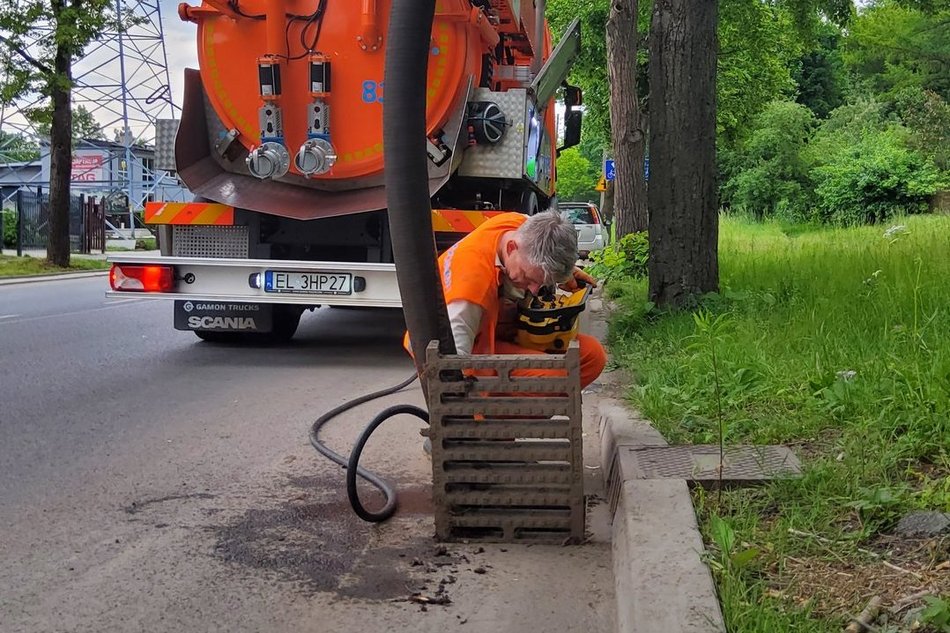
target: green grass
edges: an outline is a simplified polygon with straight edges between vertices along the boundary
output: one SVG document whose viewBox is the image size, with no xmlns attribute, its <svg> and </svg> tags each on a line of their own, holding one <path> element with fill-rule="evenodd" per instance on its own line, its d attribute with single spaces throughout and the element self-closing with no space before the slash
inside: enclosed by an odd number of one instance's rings
<svg viewBox="0 0 950 633">
<path fill-rule="evenodd" d="M 64 268 L 50 265 L 46 260 L 27 256 L 21 257 L 6 255 L 0 255 L 0 277 L 10 277 L 49 274 L 107 269 L 109 265 L 106 261 L 97 259 L 87 259 L 74 256 L 70 258 L 70 267 Z"/>
<path fill-rule="evenodd" d="M 803 478 L 758 489 L 697 496 L 697 508 L 714 555 L 713 565 L 730 631 L 840 631 L 845 613 L 809 612 L 825 595 L 803 604 L 769 596 L 785 581 L 782 562 L 787 555 L 859 562 L 882 534 L 888 534 L 901 514 L 914 508 L 950 511 L 950 217 L 920 216 L 899 220 L 906 228 L 884 236 L 887 227 L 836 229 L 758 224 L 723 217 L 720 239 L 721 292 L 704 298 L 700 314 L 658 312 L 645 302 L 646 282 L 626 279 L 610 288 L 622 307 L 610 322 L 614 354 L 637 378 L 628 396 L 672 443 L 718 443 L 717 406 L 721 407 L 726 443 L 785 443 L 797 449 L 807 469 Z M 724 551 L 712 526 L 734 531 L 736 551 Z M 817 539 L 794 536 L 788 529 L 818 535 Z M 729 562 L 747 549 L 740 567 Z M 851 604 L 856 613 L 864 604 Z"/>
</svg>

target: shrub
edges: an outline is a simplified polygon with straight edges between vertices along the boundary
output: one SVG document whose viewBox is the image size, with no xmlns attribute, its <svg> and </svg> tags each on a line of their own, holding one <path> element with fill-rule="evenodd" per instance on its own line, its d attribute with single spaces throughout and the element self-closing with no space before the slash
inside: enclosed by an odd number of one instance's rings
<svg viewBox="0 0 950 633">
<path fill-rule="evenodd" d="M 812 177 L 815 181 L 818 212 L 822 221 L 843 225 L 882 222 L 895 215 L 906 213 L 919 213 L 927 210 L 929 198 L 941 188 L 941 176 L 933 163 L 906 146 L 906 129 L 893 124 L 883 131 L 869 132 L 829 157 L 825 163 L 812 170 Z"/>
<path fill-rule="evenodd" d="M 649 245 L 647 232 L 636 232 L 624 236 L 614 243 L 598 251 L 592 252 L 590 257 L 594 263 L 589 270 L 590 274 L 606 281 L 623 277 L 643 277 L 647 275 L 647 269 L 649 253 Z"/>
<path fill-rule="evenodd" d="M 12 209 L 7 208 L 2 210 L 2 217 L 3 231 L 2 240 L 4 248 L 15 248 L 17 239 L 16 220 L 16 212 Z"/>
</svg>

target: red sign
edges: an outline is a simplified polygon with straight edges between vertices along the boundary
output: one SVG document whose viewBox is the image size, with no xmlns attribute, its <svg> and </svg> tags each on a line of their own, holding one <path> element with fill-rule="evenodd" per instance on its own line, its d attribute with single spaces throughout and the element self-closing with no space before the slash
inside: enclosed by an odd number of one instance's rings
<svg viewBox="0 0 950 633">
<path fill-rule="evenodd" d="M 105 156 L 101 154 L 87 154 L 83 155 L 74 155 L 72 159 L 71 181 L 76 182 L 93 182 L 105 180 L 104 172 Z"/>
</svg>

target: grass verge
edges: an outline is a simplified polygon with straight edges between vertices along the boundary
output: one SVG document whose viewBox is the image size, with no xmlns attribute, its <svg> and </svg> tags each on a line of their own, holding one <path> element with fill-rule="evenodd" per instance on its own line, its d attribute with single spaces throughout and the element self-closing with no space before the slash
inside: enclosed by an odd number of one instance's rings
<svg viewBox="0 0 950 633">
<path fill-rule="evenodd" d="M 69 268 L 64 268 L 51 265 L 44 259 L 35 258 L 27 256 L 21 257 L 6 255 L 0 255 L 0 278 L 8 277 L 25 276 L 87 271 L 107 269 L 109 265 L 106 261 L 98 259 L 88 259 L 71 256 Z"/>
<path fill-rule="evenodd" d="M 906 615 L 933 631 L 950 631 L 950 537 L 914 540 L 897 536 L 893 528 L 904 513 L 917 509 L 950 512 L 950 228 L 948 216 L 909 217 L 897 228 L 814 229 L 722 219 L 720 242 L 721 292 L 705 297 L 698 312 L 660 313 L 645 301 L 646 281 L 625 279 L 609 288 L 621 307 L 610 320 L 614 356 L 637 377 L 628 396 L 672 443 L 717 443 L 720 429 L 717 409 L 721 409 L 725 443 L 783 443 L 795 447 L 807 469 L 802 479 L 756 489 L 694 494 L 730 632 L 837 631 L 874 596 L 881 596 L 892 631 L 911 630 Z M 900 600 L 916 593 L 918 597 L 907 605 Z"/>
</svg>

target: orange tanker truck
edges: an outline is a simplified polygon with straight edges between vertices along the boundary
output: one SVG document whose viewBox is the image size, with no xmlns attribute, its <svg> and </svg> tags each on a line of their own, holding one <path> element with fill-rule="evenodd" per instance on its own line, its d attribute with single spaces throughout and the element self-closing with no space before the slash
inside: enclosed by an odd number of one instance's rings
<svg viewBox="0 0 950 633">
<path fill-rule="evenodd" d="M 386 94 L 400 87 L 385 85 L 383 74 L 390 0 L 206 0 L 199 6 L 179 5 L 179 17 L 197 25 L 199 70 L 187 69 L 181 120 L 157 122 L 156 167 L 174 170 L 196 197 L 193 203 L 148 202 L 144 220 L 158 229 L 161 257 L 112 256 L 109 296 L 142 296 L 173 299 L 175 327 L 212 341 L 279 340 L 293 337 L 302 312 L 320 305 L 400 307 L 385 206 L 382 115 Z M 576 21 L 554 49 L 544 21 L 544 0 L 437 0 L 428 56 L 426 117 L 429 188 L 437 246 L 445 249 L 494 213 L 513 210 L 531 214 L 554 205 L 557 152 L 580 141 L 580 91 L 564 82 L 579 49 L 580 33 Z M 555 100 L 561 94 L 565 103 L 563 135 L 555 129 Z"/>
</svg>

